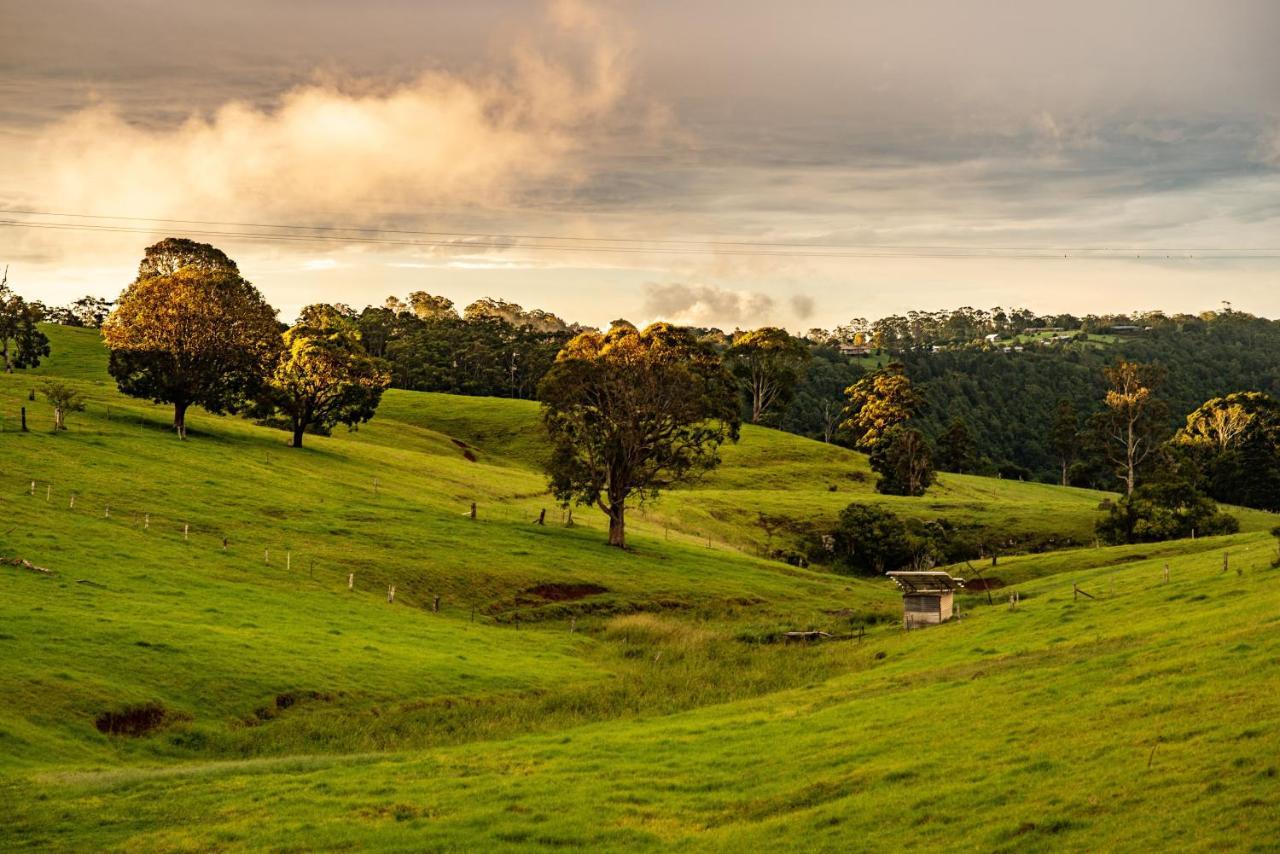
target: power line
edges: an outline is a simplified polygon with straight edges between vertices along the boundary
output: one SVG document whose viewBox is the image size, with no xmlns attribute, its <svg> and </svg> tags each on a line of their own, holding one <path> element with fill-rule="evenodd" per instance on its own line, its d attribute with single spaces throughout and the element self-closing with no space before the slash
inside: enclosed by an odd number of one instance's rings
<svg viewBox="0 0 1280 854">
<path fill-rule="evenodd" d="M 20 215 L 119 220 L 123 222 L 222 226 L 226 229 L 183 229 L 184 233 L 198 236 L 299 243 L 315 242 L 422 247 L 458 251 L 489 249 L 631 254 L 692 255 L 714 254 L 753 257 L 825 258 L 846 259 L 901 258 L 945 259 L 956 258 L 1027 259 L 1061 259 L 1078 258 L 1121 259 L 1192 260 L 1196 257 L 1214 259 L 1280 259 L 1280 248 L 1172 248 L 939 246 L 891 244 L 819 244 L 736 241 L 689 241 L 631 238 L 599 238 L 501 233 L 440 232 L 339 226 L 268 224 L 20 211 L 7 212 Z M 29 229 L 151 234 L 166 230 L 155 226 L 15 220 L 0 220 L 0 226 Z M 245 228 L 267 228 L 295 231 L 358 232 L 375 235 L 415 235 L 429 239 L 415 239 L 337 234 L 277 234 L 249 231 Z M 573 241 L 573 246 L 517 241 Z"/>
<path fill-rule="evenodd" d="M 1102 252 L 1136 253 L 1253 252 L 1280 252 L 1277 247 L 1128 247 L 1116 245 L 1102 246 L 1003 246 L 919 244 L 849 243 L 708 240 L 683 240 L 658 238 L 596 237 L 524 233 L 439 231 L 351 226 L 270 223 L 86 214 L 49 211 L 7 210 L 0 213 L 35 216 L 48 216 L 89 219 L 245 228 L 265 228 L 287 230 L 332 231 L 350 231 L 366 233 L 410 235 L 444 238 L 468 238 L 526 240 L 541 240 L 668 245 L 697 247 L 714 246 L 809 249 L 889 249 L 974 251 Z"/>
</svg>

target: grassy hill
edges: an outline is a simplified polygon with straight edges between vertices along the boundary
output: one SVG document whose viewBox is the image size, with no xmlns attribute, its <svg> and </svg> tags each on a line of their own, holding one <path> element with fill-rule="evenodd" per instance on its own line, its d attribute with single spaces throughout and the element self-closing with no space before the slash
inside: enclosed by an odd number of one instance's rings
<svg viewBox="0 0 1280 854">
<path fill-rule="evenodd" d="M 0 848 L 157 850 L 681 845 L 702 848 L 803 844 L 818 849 L 916 844 L 938 847 L 1240 847 L 1276 837 L 1277 671 L 1273 642 L 1279 603 L 1267 514 L 1243 514 L 1247 534 L 1219 539 L 1005 558 L 996 572 L 1023 597 L 1015 612 L 973 593 L 961 598 L 963 619 L 927 632 L 900 632 L 898 595 L 887 584 L 794 568 L 754 556 L 767 539 L 756 514 L 829 518 L 852 499 L 1062 541 L 1087 537 L 1101 493 L 950 475 L 924 500 L 875 496 L 862 456 L 776 432 L 748 428 L 716 474 L 637 513 L 629 553 L 605 548 L 600 514 L 582 509 L 569 529 L 544 492 L 536 407 L 517 402 L 392 392 L 371 424 L 292 450 L 282 434 L 235 419 L 193 414 L 191 440 L 180 444 L 166 431 L 167 410 L 116 395 L 93 332 L 52 328 L 54 355 L 39 371 L 0 377 L 0 558 L 23 558 L 51 573 L 0 563 Z M 47 404 L 26 399 L 41 373 L 66 377 L 85 392 L 90 407 L 55 436 Z M 860 624 L 866 635 L 812 646 L 768 643 L 786 628 L 823 628 L 844 639 Z M 15 412 L 25 404 L 33 432 L 15 433 Z M 1072 598 L 1072 582 L 1099 598 Z"/>
</svg>

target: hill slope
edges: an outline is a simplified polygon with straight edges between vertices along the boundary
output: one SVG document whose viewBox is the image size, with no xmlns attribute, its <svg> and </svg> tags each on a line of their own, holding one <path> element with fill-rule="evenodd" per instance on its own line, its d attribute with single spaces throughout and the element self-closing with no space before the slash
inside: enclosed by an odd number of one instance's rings
<svg viewBox="0 0 1280 854">
<path fill-rule="evenodd" d="M 1163 838 L 1185 847 L 1228 847 L 1274 836 L 1277 732 L 1273 546 L 1265 534 L 1117 549 L 1088 549 L 1002 560 L 1001 577 L 1024 597 L 1016 612 L 963 596 L 961 620 L 929 632 L 901 633 L 898 595 L 886 584 L 797 569 L 751 556 L 765 540 L 755 514 L 832 515 L 851 499 L 874 501 L 861 456 L 771 431 L 748 429 L 714 476 L 635 515 L 632 552 L 605 548 L 601 520 L 581 510 L 575 528 L 562 527 L 537 468 L 536 407 L 503 401 L 392 392 L 373 423 L 294 451 L 281 434 L 231 418 L 193 415 L 191 440 L 180 444 L 166 431 L 167 410 L 116 395 L 91 332 L 51 329 L 56 355 L 39 371 L 70 378 L 90 400 L 65 434 L 50 434 L 48 405 L 27 400 L 35 375 L 0 376 L 0 558 L 23 558 L 51 573 L 0 563 L 0 848 L 178 850 L 345 847 L 419 848 L 620 845 L 886 847 L 906 839 L 938 847 L 1137 846 Z M 1063 539 L 1091 523 L 1100 493 L 948 476 L 935 495 L 899 506 Z M 783 629 L 814 627 L 838 638 L 817 646 L 767 643 Z M 16 434 L 11 413 L 26 405 L 34 432 Z M 1073 581 L 1098 599 L 1072 598 Z M 1244 517 L 1256 531 L 1267 514 Z M 553 524 L 532 524 L 545 507 Z"/>
</svg>

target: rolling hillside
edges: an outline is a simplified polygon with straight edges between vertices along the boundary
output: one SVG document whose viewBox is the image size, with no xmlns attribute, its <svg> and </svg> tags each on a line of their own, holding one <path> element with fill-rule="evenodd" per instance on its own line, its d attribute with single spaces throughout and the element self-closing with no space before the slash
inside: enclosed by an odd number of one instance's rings
<svg viewBox="0 0 1280 854">
<path fill-rule="evenodd" d="M 876 496 L 861 456 L 777 432 L 748 428 L 716 474 L 635 514 L 632 551 L 608 550 L 599 513 L 581 508 L 570 529 L 544 491 L 536 407 L 518 402 L 393 392 L 371 424 L 292 450 L 282 434 L 232 418 L 192 415 L 190 441 L 180 444 L 166 431 L 167 410 L 116 395 L 93 332 L 52 328 L 54 355 L 39 371 L 0 377 L 0 555 L 50 570 L 0 565 L 0 849 L 233 850 L 368 847 L 395 849 L 658 846 L 839 848 L 909 844 L 990 848 L 1097 847 L 1246 847 L 1280 832 L 1274 757 L 1280 748 L 1274 635 L 1279 603 L 1269 514 L 1243 513 L 1246 532 L 1233 537 L 1115 549 L 1090 548 L 1002 559 L 996 608 L 978 593 L 961 597 L 962 620 L 909 635 L 898 628 L 899 598 L 889 584 L 791 567 L 755 556 L 767 540 L 757 514 L 830 518 L 851 500 L 891 501 L 897 510 L 1063 541 L 1086 539 L 1102 493 L 949 475 L 925 500 Z M 42 373 L 66 377 L 84 391 L 90 405 L 55 436 L 47 404 L 27 399 Z M 836 638 L 817 645 L 771 643 L 786 628 L 824 628 Z M 14 433 L 17 407 L 28 406 L 31 433 Z M 1023 597 L 1017 611 L 999 603 L 1012 588 Z M 1073 598 L 1073 582 L 1097 598 Z"/>
</svg>

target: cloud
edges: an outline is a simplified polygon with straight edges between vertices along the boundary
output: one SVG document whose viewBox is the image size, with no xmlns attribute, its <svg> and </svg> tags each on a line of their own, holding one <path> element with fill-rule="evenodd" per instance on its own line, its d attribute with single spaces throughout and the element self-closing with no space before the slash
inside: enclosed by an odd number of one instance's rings
<svg viewBox="0 0 1280 854">
<path fill-rule="evenodd" d="M 806 320 L 811 317 L 815 309 L 815 302 L 813 298 L 807 295 L 799 294 L 795 294 L 790 297 L 789 302 L 792 309 L 796 317 L 800 320 Z"/>
<path fill-rule="evenodd" d="M 763 293 L 725 289 L 713 285 L 674 283 L 651 283 L 646 287 L 644 311 L 647 316 L 681 323 L 722 325 L 732 325 L 757 322 L 765 319 L 773 312 L 775 305 L 773 298 Z"/>
<path fill-rule="evenodd" d="M 626 41 L 594 7 L 566 0 L 551 5 L 542 31 L 517 40 L 500 69 L 466 75 L 432 71 L 396 85 L 369 80 L 303 84 L 286 92 L 268 107 L 233 99 L 207 115 L 192 114 L 175 127 L 136 123 L 110 102 L 89 106 L 43 129 L 28 150 L 36 152 L 20 192 L 27 202 L 47 209 L 140 216 L 243 220 L 252 215 L 312 222 L 339 215 L 342 222 L 371 219 L 391 210 L 432 205 L 509 203 L 540 182 L 574 184 L 584 178 L 574 156 L 607 121 L 627 91 L 629 75 Z"/>
</svg>

